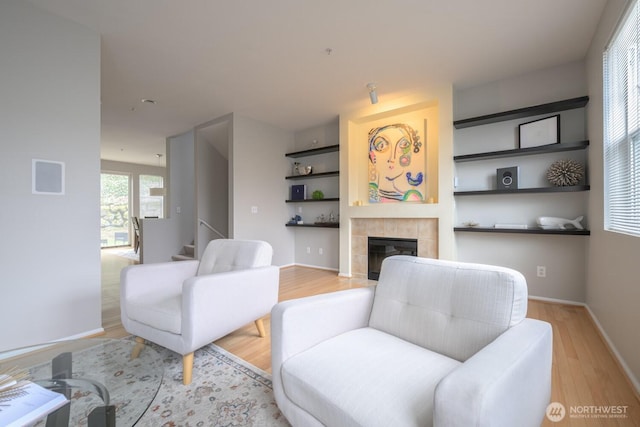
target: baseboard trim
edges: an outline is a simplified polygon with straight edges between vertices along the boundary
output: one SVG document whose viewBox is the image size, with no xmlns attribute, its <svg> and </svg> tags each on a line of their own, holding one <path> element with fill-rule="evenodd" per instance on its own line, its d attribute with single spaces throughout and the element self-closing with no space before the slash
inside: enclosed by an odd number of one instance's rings
<svg viewBox="0 0 640 427">
<path fill-rule="evenodd" d="M 331 268 L 327 267 L 312 265 L 302 264 L 296 263 L 295 266 L 310 268 L 316 269 L 329 271 L 338 272 L 339 270 L 335 268 Z"/>
<path fill-rule="evenodd" d="M 585 304 L 586 309 L 590 316 L 596 328 L 607 345 L 609 350 L 620 367 L 626 375 L 627 379 L 634 390 L 636 394 L 636 398 L 640 401 L 640 381 L 635 376 L 611 340 L 594 313 L 589 306 Z"/>
<path fill-rule="evenodd" d="M 54 340 L 49 343 L 39 343 L 32 346 L 25 346 L 19 349 L 11 350 L 4 352 L 3 356 L 0 360 L 13 357 L 36 350 L 36 349 L 45 348 L 50 346 L 57 342 L 72 340 L 95 337 L 104 334 L 105 330 L 103 328 L 99 328 L 93 330 Z"/>
<path fill-rule="evenodd" d="M 563 304 L 567 305 L 580 306 L 585 308 L 596 329 L 604 341 L 613 358 L 623 372 L 630 385 L 635 392 L 636 397 L 640 402 L 640 383 L 631 370 L 611 340 L 594 313 L 586 303 L 552 298 L 533 296 L 529 296 L 529 299 L 558 304 Z"/>
<path fill-rule="evenodd" d="M 9 359 L 33 351 L 46 348 L 53 344 L 46 344 L 40 345 L 29 346 L 14 350 L 5 351 L 0 358 L 0 360 Z"/>
<path fill-rule="evenodd" d="M 289 263 L 291 264 L 287 264 L 279 266 L 280 269 L 285 269 L 294 267 L 297 265 L 294 263 Z"/>
<path fill-rule="evenodd" d="M 581 306 L 586 307 L 586 304 L 582 302 L 578 302 L 569 300 L 565 300 L 553 298 L 534 296 L 529 295 L 528 299 L 534 300 L 552 303 L 559 304 L 578 306 Z"/>
<path fill-rule="evenodd" d="M 79 339 L 96 337 L 105 334 L 105 332 L 104 328 L 99 328 L 87 331 L 86 331 L 79 334 L 74 334 L 76 335 L 69 336 L 52 341 L 54 342 L 65 341 Z"/>
</svg>

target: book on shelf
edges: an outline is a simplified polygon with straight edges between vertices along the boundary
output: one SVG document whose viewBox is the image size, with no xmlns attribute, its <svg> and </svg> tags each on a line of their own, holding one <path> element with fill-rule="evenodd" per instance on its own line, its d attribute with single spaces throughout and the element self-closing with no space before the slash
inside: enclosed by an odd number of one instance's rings
<svg viewBox="0 0 640 427">
<path fill-rule="evenodd" d="M 25 381 L 25 383 L 14 389 L 16 391 L 5 397 L 0 397 L 0 425 L 8 427 L 19 427 L 32 424 L 58 409 L 69 401 L 63 394 L 52 391 L 32 382 Z"/>
<path fill-rule="evenodd" d="M 498 223 L 494 225 L 494 228 L 499 229 L 528 229 L 528 225 L 526 224 L 512 224 Z"/>
<path fill-rule="evenodd" d="M 305 190 L 307 190 L 306 185 L 292 185 L 291 188 L 291 200 L 305 200 L 307 195 Z"/>
</svg>

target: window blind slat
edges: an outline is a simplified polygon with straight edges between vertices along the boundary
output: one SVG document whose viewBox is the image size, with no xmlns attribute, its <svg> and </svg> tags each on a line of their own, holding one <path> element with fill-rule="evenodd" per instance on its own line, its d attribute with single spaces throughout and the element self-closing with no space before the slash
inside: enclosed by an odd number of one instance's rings
<svg viewBox="0 0 640 427">
<path fill-rule="evenodd" d="M 603 55 L 604 97 L 604 145 L 605 229 L 618 232 L 640 236 L 640 66 L 640 7 L 636 1 Z"/>
</svg>

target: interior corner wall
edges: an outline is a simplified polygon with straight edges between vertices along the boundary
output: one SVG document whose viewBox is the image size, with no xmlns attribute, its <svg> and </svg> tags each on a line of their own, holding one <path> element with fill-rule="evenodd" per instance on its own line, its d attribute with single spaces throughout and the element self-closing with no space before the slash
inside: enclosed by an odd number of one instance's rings
<svg viewBox="0 0 640 427">
<path fill-rule="evenodd" d="M 168 138 L 166 147 L 167 155 L 168 181 L 167 204 L 168 202 L 167 219 L 170 223 L 170 237 L 161 244 L 166 251 L 163 255 L 165 261 L 170 261 L 170 256 L 179 253 L 183 245 L 191 244 L 195 239 L 196 222 L 195 179 L 194 167 L 195 163 L 195 132 L 191 130 L 182 134 Z"/>
<path fill-rule="evenodd" d="M 456 233 L 456 247 L 459 261 L 501 265 L 516 269 L 526 276 L 530 296 L 577 302 L 585 302 L 585 274 L 586 252 L 589 236 L 563 236 L 486 233 Z M 457 91 L 454 96 L 454 116 L 457 120 L 587 95 L 586 73 L 583 60 L 476 87 Z M 457 197 L 456 224 L 471 220 L 482 220 L 485 214 L 493 223 L 500 222 L 511 223 L 534 222 L 536 215 L 565 216 L 579 212 L 576 216 L 586 214 L 589 193 L 580 192 L 568 196 L 563 193 L 548 195 L 528 194 Z M 466 132 L 479 132 L 481 127 L 454 131 L 454 144 L 456 155 L 504 149 L 503 147 L 490 149 L 481 138 L 464 138 Z M 547 278 L 537 277 L 536 266 L 546 266 Z M 497 168 L 493 162 L 476 162 L 478 168 Z M 499 165 L 498 167 L 518 166 L 523 158 L 511 158 L 512 164 Z M 540 159 L 539 168 L 546 168 L 548 159 Z M 459 145 L 467 140 L 473 147 L 463 147 L 463 154 Z M 508 148 L 516 148 L 515 131 L 513 129 L 513 146 Z M 490 137 L 488 144 L 495 143 L 495 138 Z"/>
<path fill-rule="evenodd" d="M 2 149 L 0 160 L 0 192 L 2 199 L 0 222 L 2 233 L 0 281 L 2 306 L 0 317 L 0 351 L 33 344 L 101 332 L 100 234 L 99 221 L 100 155 L 100 37 L 86 28 L 21 0 L 3 0 L 0 4 L 0 57 L 2 63 L 0 77 L 0 142 Z M 32 158 L 64 162 L 64 195 L 32 195 Z"/>
<path fill-rule="evenodd" d="M 640 275 L 640 265 L 637 258 L 640 253 L 640 238 L 612 232 L 604 231 L 603 120 L 603 91 L 602 54 L 627 4 L 625 0 L 609 0 L 607 4 L 588 54 L 586 64 L 590 100 L 588 114 L 590 145 L 590 166 L 591 184 L 589 213 L 591 229 L 587 254 L 587 262 L 586 303 L 603 330 L 606 337 L 634 384 L 637 392 L 640 393 L 640 330 L 640 311 L 637 306 L 640 299 L 640 287 L 637 280 Z"/>
<path fill-rule="evenodd" d="M 252 119 L 233 114 L 232 137 L 232 148 L 230 154 L 232 169 L 231 173 L 232 221 L 231 229 L 232 237 L 236 239 L 254 239 L 267 241 L 274 249 L 272 265 L 284 266 L 294 263 L 294 238 L 285 225 L 288 219 L 288 212 L 285 201 L 287 197 L 287 187 L 284 178 L 288 173 L 290 166 L 284 155 L 288 148 L 293 146 L 293 133 L 275 127 Z M 257 212 L 252 214 L 252 207 L 257 208 Z"/>
<path fill-rule="evenodd" d="M 229 197 L 228 186 L 228 159 L 224 158 L 210 143 L 202 142 L 197 145 L 196 167 L 197 171 L 196 199 L 197 207 L 196 223 L 199 223 L 200 219 L 204 220 L 223 235 L 228 236 L 228 201 Z M 203 226 L 197 224 L 196 243 L 198 258 L 202 255 L 210 240 L 220 238 L 220 236 Z"/>
<path fill-rule="evenodd" d="M 289 227 L 287 231 L 295 237 L 295 264 L 300 265 L 331 270 L 339 270 L 339 228 L 321 228 Z M 313 127 L 296 132 L 294 146 L 287 148 L 286 152 L 302 151 L 327 146 L 339 144 L 339 120 L 337 118 L 327 124 Z M 288 219 L 300 214 L 304 222 L 314 223 L 321 214 L 328 218 L 332 213 L 337 219 L 339 215 L 339 202 L 321 202 L 317 203 L 288 203 Z M 303 165 L 309 165 L 313 167 L 313 173 L 318 173 L 339 170 L 339 153 L 334 152 L 310 157 L 294 158 L 288 158 L 289 167 L 286 171 L 286 175 L 293 175 L 293 162 L 299 162 Z M 306 184 L 308 197 L 316 190 L 322 191 L 327 198 L 339 197 L 339 176 L 335 176 L 301 181 L 287 181 L 288 192 L 292 184 Z"/>
</svg>

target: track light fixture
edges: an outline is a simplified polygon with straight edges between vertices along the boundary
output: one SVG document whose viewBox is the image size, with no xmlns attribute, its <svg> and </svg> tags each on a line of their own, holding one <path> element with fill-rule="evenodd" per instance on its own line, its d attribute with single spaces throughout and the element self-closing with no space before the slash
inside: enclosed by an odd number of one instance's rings
<svg viewBox="0 0 640 427">
<path fill-rule="evenodd" d="M 378 103 L 377 87 L 376 87 L 375 83 L 368 83 L 367 86 L 369 93 L 371 104 L 375 104 Z"/>
</svg>

